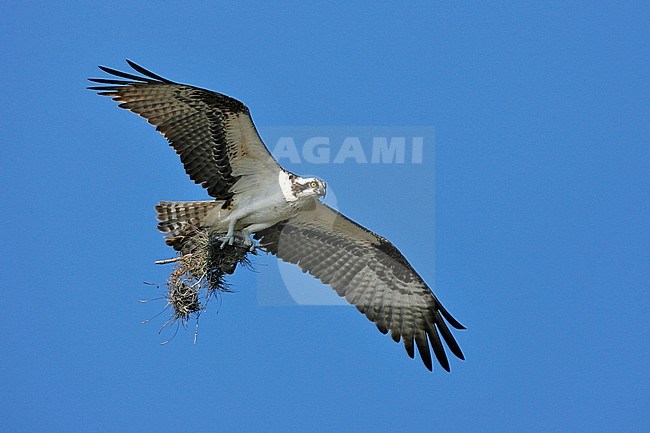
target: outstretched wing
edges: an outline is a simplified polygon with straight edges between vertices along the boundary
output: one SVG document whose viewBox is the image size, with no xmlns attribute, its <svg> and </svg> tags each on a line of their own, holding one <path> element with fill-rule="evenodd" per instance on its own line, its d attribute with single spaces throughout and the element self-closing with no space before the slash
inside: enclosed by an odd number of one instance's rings
<svg viewBox="0 0 650 433">
<path fill-rule="evenodd" d="M 191 86 L 176 83 L 155 74 L 128 60 L 127 61 L 132 68 L 144 76 L 139 76 L 100 66 L 101 70 L 123 79 L 93 78 L 89 80 L 103 85 L 88 88 L 121 103 L 119 107 L 127 109 L 141 116 L 162 133 L 180 157 L 186 171 L 192 180 L 206 188 L 211 197 L 221 200 L 229 200 L 236 192 L 235 184 L 241 177 L 258 177 L 253 182 L 262 184 L 271 180 L 277 181 L 277 173 L 281 169 L 261 140 L 254 125 L 247 107 L 239 101 L 222 94 Z"/>
<path fill-rule="evenodd" d="M 255 234 L 261 246 L 284 261 L 296 264 L 303 270 L 327 284 L 376 324 L 377 328 L 385 335 L 389 330 L 395 343 L 402 339 L 409 357 L 414 358 L 414 342 L 425 366 L 432 371 L 432 360 L 429 347 L 430 343 L 439 364 L 449 372 L 449 363 L 442 343 L 442 339 L 454 355 L 461 359 L 465 357 L 444 320 L 457 329 L 465 329 L 442 305 L 422 279 L 393 244 L 384 238 L 364 228 L 326 205 L 319 203 L 314 210 L 303 212 L 295 217 L 277 224 Z"/>
</svg>

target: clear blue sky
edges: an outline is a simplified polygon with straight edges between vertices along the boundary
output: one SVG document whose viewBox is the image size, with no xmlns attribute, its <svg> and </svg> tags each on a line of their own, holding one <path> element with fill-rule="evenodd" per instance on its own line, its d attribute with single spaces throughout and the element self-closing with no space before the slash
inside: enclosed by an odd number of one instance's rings
<svg viewBox="0 0 650 433">
<path fill-rule="evenodd" d="M 592 2 L 430 3 L 396 6 L 287 3 L 189 6 L 186 2 L 127 2 L 3 3 L 0 9 L 2 102 L 0 151 L 2 266 L 0 401 L 0 432 L 334 432 L 648 432 L 649 342 L 648 72 L 648 5 L 637 1 L 611 5 Z M 158 200 L 199 200 L 208 196 L 187 179 L 174 153 L 146 122 L 85 90 L 87 77 L 100 75 L 97 64 L 123 68 L 127 57 L 171 79 L 222 91 L 248 103 L 262 134 L 273 135 L 282 126 L 390 127 L 427 126 L 435 128 L 435 148 L 426 147 L 422 164 L 285 164 L 293 171 L 325 177 L 342 212 L 394 241 L 468 330 L 456 334 L 468 360 L 453 360 L 451 375 L 439 368 L 431 374 L 351 307 L 297 306 L 266 299 L 269 282 L 281 282 L 273 259 L 260 259 L 255 272 L 241 271 L 230 281 L 239 291 L 212 305 L 202 318 L 198 344 L 192 344 L 193 329 L 181 330 L 171 344 L 160 347 L 162 316 L 145 326 L 139 322 L 158 313 L 162 303 L 139 304 L 136 300 L 158 296 L 155 288 L 142 283 L 164 281 L 167 270 L 152 263 L 171 254 L 156 229 L 153 206 Z"/>
</svg>

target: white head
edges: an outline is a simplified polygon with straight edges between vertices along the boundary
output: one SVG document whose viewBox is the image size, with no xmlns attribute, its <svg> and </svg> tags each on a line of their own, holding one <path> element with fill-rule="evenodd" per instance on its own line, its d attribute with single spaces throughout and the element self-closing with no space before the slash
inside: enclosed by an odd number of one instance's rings
<svg viewBox="0 0 650 433">
<path fill-rule="evenodd" d="M 303 178 L 288 172 L 281 171 L 279 177 L 279 183 L 285 199 L 289 202 L 311 197 L 319 199 L 325 197 L 327 188 L 327 186 L 325 182 L 317 178 Z"/>
</svg>

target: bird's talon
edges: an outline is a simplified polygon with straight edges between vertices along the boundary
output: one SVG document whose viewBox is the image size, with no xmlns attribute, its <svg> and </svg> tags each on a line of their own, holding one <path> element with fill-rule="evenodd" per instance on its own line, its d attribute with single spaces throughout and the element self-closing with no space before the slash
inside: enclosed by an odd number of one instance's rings
<svg viewBox="0 0 650 433">
<path fill-rule="evenodd" d="M 223 249 L 226 245 L 227 244 L 232 245 L 233 239 L 234 236 L 230 236 L 226 235 L 218 238 L 218 241 L 221 241 L 220 248 Z"/>
</svg>

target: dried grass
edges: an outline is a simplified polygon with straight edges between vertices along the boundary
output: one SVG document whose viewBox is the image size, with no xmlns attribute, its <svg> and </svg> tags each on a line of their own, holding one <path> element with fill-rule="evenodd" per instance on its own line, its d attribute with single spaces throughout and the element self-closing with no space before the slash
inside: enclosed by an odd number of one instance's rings
<svg viewBox="0 0 650 433">
<path fill-rule="evenodd" d="M 170 322 L 180 321 L 184 326 L 193 318 L 197 319 L 212 298 L 223 292 L 231 291 L 226 281 L 226 275 L 232 274 L 238 265 L 251 266 L 247 256 L 250 251 L 245 247 L 241 236 L 236 236 L 234 245 L 225 245 L 223 249 L 218 238 L 224 234 L 203 230 L 196 233 L 188 244 L 192 246 L 190 250 L 181 252 L 177 258 L 170 260 L 164 260 L 156 263 L 174 263 L 174 268 L 168 280 L 166 297 L 167 305 L 174 308 Z"/>
</svg>

